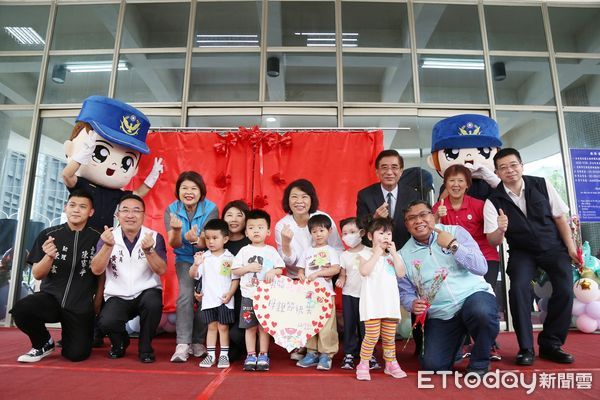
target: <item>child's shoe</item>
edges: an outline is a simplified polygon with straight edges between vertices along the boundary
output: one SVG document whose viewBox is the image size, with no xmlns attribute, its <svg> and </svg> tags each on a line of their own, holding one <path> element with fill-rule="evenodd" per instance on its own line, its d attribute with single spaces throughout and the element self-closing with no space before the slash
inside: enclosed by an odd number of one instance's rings
<svg viewBox="0 0 600 400">
<path fill-rule="evenodd" d="M 381 367 L 377 360 L 375 356 L 373 355 L 369 361 L 369 369 L 380 369 Z"/>
<path fill-rule="evenodd" d="M 303 368 L 306 368 L 318 365 L 319 361 L 319 357 L 317 353 L 311 352 L 307 352 L 307 353 L 303 358 L 303 359 L 297 362 L 296 365 Z"/>
<path fill-rule="evenodd" d="M 268 355 L 266 354 L 260 354 L 257 359 L 256 368 L 257 371 L 268 371 L 270 367 L 270 360 Z"/>
<path fill-rule="evenodd" d="M 247 356 L 244 362 L 243 369 L 245 371 L 255 371 L 257 367 L 257 358 L 255 354 L 252 354 Z"/>
<path fill-rule="evenodd" d="M 354 369 L 354 356 L 351 354 L 346 354 L 344 357 L 341 367 L 343 369 Z"/>
<path fill-rule="evenodd" d="M 299 361 L 303 359 L 304 358 L 304 354 L 302 353 L 302 349 L 293 349 L 290 355 L 290 359 L 295 361 Z"/>
<path fill-rule="evenodd" d="M 385 366 L 384 373 L 390 375 L 395 378 L 403 378 L 407 376 L 407 374 L 402 370 L 397 361 L 393 361 L 389 362 L 385 362 Z"/>
<path fill-rule="evenodd" d="M 322 354 L 320 355 L 318 363 L 316 369 L 321 370 L 330 370 L 332 365 L 332 361 L 331 357 L 327 354 Z"/>
<path fill-rule="evenodd" d="M 209 354 L 199 363 L 199 367 L 204 368 L 209 368 L 215 365 L 216 359 L 215 361 L 214 357 Z"/>
<path fill-rule="evenodd" d="M 369 362 L 365 360 L 361 360 L 357 367 L 356 368 L 356 376 L 357 380 L 367 380 L 367 381 L 371 380 L 369 369 Z"/>
<path fill-rule="evenodd" d="M 502 358 L 499 352 L 498 351 L 498 347 L 495 345 L 493 345 L 491 350 L 490 351 L 490 355 L 489 357 L 490 361 L 501 361 Z"/>
<path fill-rule="evenodd" d="M 229 368 L 230 366 L 230 364 L 229 359 L 227 355 L 220 355 L 218 359 L 218 362 L 217 367 L 220 368 Z"/>
</svg>

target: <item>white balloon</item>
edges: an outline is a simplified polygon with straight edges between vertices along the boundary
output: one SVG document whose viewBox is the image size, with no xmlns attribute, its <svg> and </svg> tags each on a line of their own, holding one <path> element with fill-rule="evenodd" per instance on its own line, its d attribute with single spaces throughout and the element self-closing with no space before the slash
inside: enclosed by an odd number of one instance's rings
<svg viewBox="0 0 600 400">
<path fill-rule="evenodd" d="M 534 292 L 539 298 L 547 298 L 551 297 L 552 291 L 552 287 L 551 283 L 548 281 L 542 286 L 535 282 L 533 286 Z"/>
<path fill-rule="evenodd" d="M 574 283 L 574 293 L 577 299 L 582 302 L 587 304 L 591 302 L 600 298 L 600 289 L 598 285 L 594 280 L 587 278 L 583 278 Z"/>
<path fill-rule="evenodd" d="M 577 318 L 576 324 L 578 329 L 583 332 L 586 333 L 592 333 L 598 329 L 598 322 L 585 314 L 583 314 Z"/>
<path fill-rule="evenodd" d="M 135 318 L 131 320 L 126 323 L 126 329 L 129 335 L 130 334 L 135 333 L 139 333 L 140 331 L 140 318 L 141 317 L 137 316 Z"/>
<path fill-rule="evenodd" d="M 580 301 L 576 298 L 575 298 L 573 302 L 573 304 L 572 315 L 577 316 L 579 316 L 585 313 L 586 304 Z"/>
</svg>

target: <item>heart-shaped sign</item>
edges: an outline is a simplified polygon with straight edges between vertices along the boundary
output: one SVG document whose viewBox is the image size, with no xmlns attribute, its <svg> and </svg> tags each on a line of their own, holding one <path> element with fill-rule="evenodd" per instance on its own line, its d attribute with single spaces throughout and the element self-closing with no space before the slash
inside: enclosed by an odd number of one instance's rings
<svg viewBox="0 0 600 400">
<path fill-rule="evenodd" d="M 324 325 L 324 321 L 330 315 L 333 304 L 330 293 L 319 283 L 315 281 L 302 283 L 283 276 L 274 279 L 271 283 L 261 282 L 258 287 L 254 297 L 254 306 L 260 326 L 274 338 L 276 343 L 289 352 L 296 348 L 304 347 L 309 338 L 317 334 Z"/>
</svg>

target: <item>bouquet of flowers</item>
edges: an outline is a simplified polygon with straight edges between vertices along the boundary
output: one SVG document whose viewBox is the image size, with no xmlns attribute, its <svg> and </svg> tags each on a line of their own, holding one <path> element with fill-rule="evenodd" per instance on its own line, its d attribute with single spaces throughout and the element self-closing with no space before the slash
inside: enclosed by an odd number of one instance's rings
<svg viewBox="0 0 600 400">
<path fill-rule="evenodd" d="M 577 250 L 578 259 L 579 263 L 579 266 L 575 266 L 580 274 L 583 272 L 584 265 L 583 252 L 583 248 L 581 234 L 581 230 L 580 221 L 577 216 L 571 216 L 571 224 L 572 237 Z"/>
<path fill-rule="evenodd" d="M 426 309 L 421 314 L 417 315 L 412 327 L 414 330 L 419 324 L 421 327 L 421 331 L 423 335 L 423 338 L 421 350 L 421 354 L 423 356 L 425 339 L 424 328 L 428 309 L 430 308 L 431 304 L 435 298 L 448 274 L 448 270 L 444 268 L 440 268 L 436 270 L 432 281 L 428 288 L 425 287 L 421 273 L 422 261 L 420 260 L 413 260 L 412 265 L 415 271 L 414 278 L 414 282 L 419 299 L 426 301 Z"/>
</svg>

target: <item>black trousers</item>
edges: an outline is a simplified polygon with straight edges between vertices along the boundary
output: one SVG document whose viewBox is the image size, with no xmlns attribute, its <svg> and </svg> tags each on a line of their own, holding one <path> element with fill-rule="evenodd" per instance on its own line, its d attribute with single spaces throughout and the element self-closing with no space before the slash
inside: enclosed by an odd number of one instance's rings
<svg viewBox="0 0 600 400">
<path fill-rule="evenodd" d="M 355 356 L 359 356 L 361 344 L 365 333 L 364 323 L 360 322 L 359 308 L 360 298 L 346 295 L 342 295 L 343 319 L 344 323 L 343 332 L 343 342 L 344 354 L 350 354 Z"/>
<path fill-rule="evenodd" d="M 135 298 L 130 300 L 125 300 L 118 297 L 111 297 L 107 299 L 102 309 L 98 323 L 99 327 L 104 334 L 108 335 L 113 346 L 121 346 L 127 335 L 125 323 L 139 314 L 140 318 L 139 353 L 149 353 L 153 352 L 151 343 L 161 319 L 162 311 L 162 289 L 152 288 L 145 290 Z"/>
<path fill-rule="evenodd" d="M 44 292 L 37 292 L 18 301 L 11 310 L 16 326 L 29 337 L 33 348 L 40 349 L 51 337 L 44 324 L 60 322 L 62 329 L 62 356 L 71 361 L 81 361 L 86 359 L 91 355 L 92 344 L 94 315 L 92 311 L 88 313 L 76 313 L 63 309 L 53 296 Z"/>
<path fill-rule="evenodd" d="M 533 349 L 533 337 L 531 317 L 531 309 L 533 299 L 531 281 L 535 278 L 537 267 L 541 268 L 547 273 L 553 289 L 548 305 L 548 312 L 543 326 L 543 330 L 538 337 L 538 346 L 543 347 L 562 346 L 565 342 L 571 320 L 573 299 L 571 261 L 567 251 L 562 249 L 538 254 L 511 249 L 507 269 L 507 273 L 510 278 L 509 303 L 514 326 L 520 349 Z"/>
</svg>

